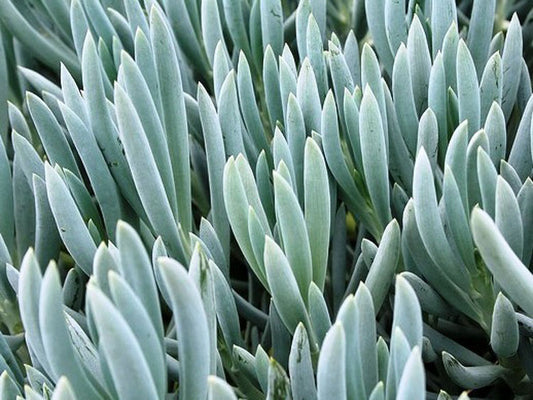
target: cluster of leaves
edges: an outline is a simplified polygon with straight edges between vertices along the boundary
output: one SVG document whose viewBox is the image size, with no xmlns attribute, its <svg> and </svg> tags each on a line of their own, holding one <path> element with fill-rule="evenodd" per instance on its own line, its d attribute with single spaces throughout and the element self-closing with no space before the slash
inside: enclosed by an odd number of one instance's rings
<svg viewBox="0 0 533 400">
<path fill-rule="evenodd" d="M 406 399 L 528 396 L 533 390 L 533 102 L 530 67 L 533 61 L 533 15 L 528 0 L 353 0 L 282 2 L 278 0 L 1 0 L 0 9 L 0 91 L 0 398 L 5 399 L 341 399 Z"/>
</svg>

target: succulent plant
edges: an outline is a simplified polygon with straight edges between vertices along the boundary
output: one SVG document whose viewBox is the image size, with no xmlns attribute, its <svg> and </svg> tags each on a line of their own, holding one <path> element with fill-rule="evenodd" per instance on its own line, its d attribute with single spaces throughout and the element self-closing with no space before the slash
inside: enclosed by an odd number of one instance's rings
<svg viewBox="0 0 533 400">
<path fill-rule="evenodd" d="M 530 70 L 533 62 L 533 13 L 528 0 L 354 0 L 350 1 L 198 0 L 1 0 L 0 5 L 0 180 L 0 399 L 178 399 L 368 399 L 529 398 L 533 392 L 533 101 Z"/>
</svg>

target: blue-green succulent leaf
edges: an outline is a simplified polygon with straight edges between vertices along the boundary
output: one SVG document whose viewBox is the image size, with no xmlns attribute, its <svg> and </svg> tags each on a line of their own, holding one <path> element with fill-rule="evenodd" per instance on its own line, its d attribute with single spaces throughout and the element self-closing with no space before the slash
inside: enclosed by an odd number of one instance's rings
<svg viewBox="0 0 533 400">
<path fill-rule="evenodd" d="M 346 337 L 342 322 L 336 322 L 328 332 L 324 340 L 319 357 L 317 371 L 317 395 L 318 400 L 323 400 L 335 398 L 341 400 L 346 400 L 346 376 L 345 372 L 346 362 Z"/>
<path fill-rule="evenodd" d="M 472 233 L 477 247 L 487 267 L 493 275 L 495 280 L 506 292 L 509 298 L 516 303 L 529 314 L 533 316 L 533 276 L 516 255 L 505 239 L 494 222 L 487 213 L 476 207 L 472 212 L 471 223 Z"/>
</svg>

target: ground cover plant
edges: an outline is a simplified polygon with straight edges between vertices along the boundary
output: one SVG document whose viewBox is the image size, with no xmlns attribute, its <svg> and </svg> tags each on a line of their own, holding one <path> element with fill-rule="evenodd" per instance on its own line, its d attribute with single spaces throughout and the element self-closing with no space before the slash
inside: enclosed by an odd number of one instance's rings
<svg viewBox="0 0 533 400">
<path fill-rule="evenodd" d="M 0 399 L 55 399 L 303 400 L 533 398 L 533 144 L 532 123 L 533 11 L 529 0 L 0 0 Z"/>
</svg>

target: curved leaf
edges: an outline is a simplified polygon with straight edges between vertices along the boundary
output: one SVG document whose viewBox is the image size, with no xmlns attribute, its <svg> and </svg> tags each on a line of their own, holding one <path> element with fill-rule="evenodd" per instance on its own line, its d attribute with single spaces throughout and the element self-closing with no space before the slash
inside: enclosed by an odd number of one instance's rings
<svg viewBox="0 0 533 400">
<path fill-rule="evenodd" d="M 472 213 L 471 220 L 471 226 L 474 240 L 482 257 L 487 267 L 491 272 L 498 283 L 506 292 L 510 298 L 531 315 L 533 315 L 533 276 L 527 268 L 522 263 L 508 244 L 488 214 L 479 208 L 475 208 Z"/>
</svg>

